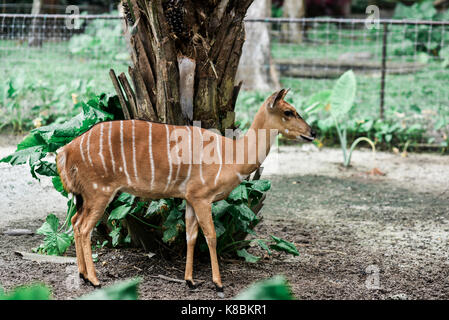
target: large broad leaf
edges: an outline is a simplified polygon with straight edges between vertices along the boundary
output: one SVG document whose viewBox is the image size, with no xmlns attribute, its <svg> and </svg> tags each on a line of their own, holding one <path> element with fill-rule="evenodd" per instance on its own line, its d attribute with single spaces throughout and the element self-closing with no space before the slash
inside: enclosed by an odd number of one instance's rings
<svg viewBox="0 0 449 320">
<path fill-rule="evenodd" d="M 47 216 L 46 220 L 42 226 L 36 231 L 37 234 L 48 235 L 57 232 L 58 225 L 59 223 L 59 219 L 53 214 L 51 214 Z"/>
<path fill-rule="evenodd" d="M 119 282 L 103 289 L 97 290 L 89 294 L 83 296 L 78 299 L 83 300 L 138 300 L 138 285 L 141 281 L 139 277 L 135 279 L 133 279 Z"/>
<path fill-rule="evenodd" d="M 71 244 L 72 240 L 71 236 L 65 233 L 58 233 L 58 229 L 59 219 L 53 214 L 47 215 L 46 221 L 35 233 L 45 235 L 44 244 L 39 247 L 38 250 L 48 254 L 49 255 L 62 255 L 67 249 Z"/>
<path fill-rule="evenodd" d="M 294 298 L 286 280 L 283 276 L 277 276 L 270 279 L 263 281 L 257 283 L 245 290 L 235 297 L 236 300 L 293 300 Z"/>
<path fill-rule="evenodd" d="M 248 194 L 246 185 L 243 183 L 238 186 L 229 194 L 228 199 L 234 201 L 232 202 L 237 202 L 248 201 Z"/>
<path fill-rule="evenodd" d="M 272 235 L 271 234 L 271 238 L 275 241 L 275 244 L 270 245 L 270 248 L 277 251 L 281 251 L 289 253 L 293 255 L 298 256 L 299 254 L 294 244 L 285 240 Z"/>
<path fill-rule="evenodd" d="M 35 170 L 35 172 L 41 175 L 48 176 L 58 176 L 57 168 L 55 163 L 51 163 L 47 161 L 39 161 L 41 162 L 37 164 Z"/>
<path fill-rule="evenodd" d="M 356 79 L 354 74 L 352 70 L 349 70 L 340 77 L 335 84 L 331 94 L 329 98 L 330 106 L 330 111 L 333 116 L 337 119 L 341 118 L 349 112 L 353 105 L 355 99 L 356 89 Z"/>
<path fill-rule="evenodd" d="M 44 147 L 41 145 L 37 145 L 39 146 L 35 146 L 17 151 L 16 152 L 1 159 L 0 162 L 4 162 L 9 163 L 12 165 L 19 165 L 26 164 L 30 158 L 32 163 L 33 163 L 43 158 L 48 154 L 44 151 Z"/>
<path fill-rule="evenodd" d="M 118 220 L 125 218 L 131 210 L 133 208 L 129 205 L 125 204 L 117 207 L 111 212 L 107 221 Z"/>
</svg>

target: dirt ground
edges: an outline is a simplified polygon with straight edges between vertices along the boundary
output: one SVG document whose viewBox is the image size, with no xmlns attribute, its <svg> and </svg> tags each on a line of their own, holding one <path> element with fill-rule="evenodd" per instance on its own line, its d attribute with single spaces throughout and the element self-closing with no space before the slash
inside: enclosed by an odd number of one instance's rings
<svg viewBox="0 0 449 320">
<path fill-rule="evenodd" d="M 324 149 L 320 151 L 305 145 L 275 148 L 265 163 L 264 177 L 272 180 L 272 189 L 269 193 L 262 212 L 264 219 L 256 229 L 259 237 L 279 236 L 295 243 L 300 253 L 297 258 L 282 253 L 253 264 L 235 260 L 221 260 L 220 264 L 226 297 L 230 299 L 252 283 L 279 274 L 285 274 L 297 299 L 449 299 L 449 261 L 448 257 L 449 229 L 449 157 L 432 154 L 410 154 L 406 157 L 390 153 L 377 152 L 375 158 L 370 151 L 358 151 L 354 153 L 352 167 L 346 170 L 341 167 L 341 151 L 337 149 Z M 29 251 L 40 244 L 42 237 L 38 235 L 18 236 L 4 235 L 5 231 L 12 228 L 26 228 L 35 231 L 50 212 L 62 218 L 65 211 L 65 199 L 52 190 L 51 184 L 43 179 L 40 183 L 32 179 L 26 166 L 16 167 L 0 164 L 0 283 L 6 290 L 21 284 L 44 282 L 52 288 L 54 299 L 71 299 L 92 291 L 91 287 L 77 281 L 77 271 L 74 265 L 30 262 L 16 255 L 14 251 Z M 183 279 L 184 257 L 162 257 L 157 254 L 150 258 L 141 250 L 103 248 L 98 251 L 97 271 L 104 287 L 116 281 L 138 276 L 142 279 L 139 289 L 141 299 L 217 299 L 211 280 L 211 272 L 208 259 L 195 259 L 195 278 L 205 283 L 192 293 L 183 283 L 171 282 L 157 277 L 161 275 L 177 279 Z M 0 141 L 0 158 L 13 151 L 14 139 L 2 137 Z M 384 176 L 366 174 L 375 167 L 384 172 Z M 251 253 L 262 254 L 257 248 L 250 248 Z M 66 255 L 74 256 L 73 246 Z"/>
</svg>

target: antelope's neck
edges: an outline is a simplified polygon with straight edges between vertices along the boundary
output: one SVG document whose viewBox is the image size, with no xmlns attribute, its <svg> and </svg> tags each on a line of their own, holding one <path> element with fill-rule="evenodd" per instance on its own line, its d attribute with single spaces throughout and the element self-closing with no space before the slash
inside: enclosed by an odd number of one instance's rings
<svg viewBox="0 0 449 320">
<path fill-rule="evenodd" d="M 278 133 L 277 130 L 269 128 L 266 124 L 264 111 L 262 109 L 257 113 L 251 126 L 246 135 L 236 141 L 236 148 L 244 148 L 245 160 L 243 164 L 238 164 L 236 167 L 239 174 L 248 175 L 253 172 L 258 168 L 259 168 L 267 156 L 273 143 Z"/>
</svg>

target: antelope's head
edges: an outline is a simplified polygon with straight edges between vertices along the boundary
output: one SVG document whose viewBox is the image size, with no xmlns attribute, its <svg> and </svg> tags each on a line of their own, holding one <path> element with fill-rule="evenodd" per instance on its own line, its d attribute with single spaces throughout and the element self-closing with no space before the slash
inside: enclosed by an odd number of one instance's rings
<svg viewBox="0 0 449 320">
<path fill-rule="evenodd" d="M 284 98 L 289 91 L 285 89 L 283 89 L 273 94 L 265 101 L 266 109 L 268 116 L 266 119 L 268 126 L 273 129 L 277 129 L 284 136 L 289 139 L 298 140 L 313 141 L 317 134 L 312 129 L 297 112 L 295 108 L 284 100 Z"/>
</svg>

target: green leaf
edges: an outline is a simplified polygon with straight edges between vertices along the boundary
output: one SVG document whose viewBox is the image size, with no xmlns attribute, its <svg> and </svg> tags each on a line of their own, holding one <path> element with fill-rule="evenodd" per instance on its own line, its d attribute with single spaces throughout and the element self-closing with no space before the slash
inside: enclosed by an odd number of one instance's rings
<svg viewBox="0 0 449 320">
<path fill-rule="evenodd" d="M 63 186 L 62 182 L 59 176 L 56 176 L 52 178 L 52 183 L 55 189 L 65 197 L 69 196 L 68 195 L 68 194 L 65 190 Z"/>
<path fill-rule="evenodd" d="M 330 111 L 333 116 L 337 119 L 349 113 L 349 112 L 352 107 L 355 100 L 356 88 L 356 79 L 354 74 L 352 70 L 349 70 L 342 75 L 337 81 L 334 86 L 331 94 L 329 98 L 330 104 Z"/>
<path fill-rule="evenodd" d="M 126 204 L 132 205 L 133 201 L 134 203 L 135 196 L 131 194 L 124 192 L 122 193 L 121 193 L 119 197 L 118 197 L 116 201 Z"/>
<path fill-rule="evenodd" d="M 265 249 L 270 256 L 272 253 L 268 246 L 264 240 L 259 239 L 255 241 L 264 251 Z"/>
<path fill-rule="evenodd" d="M 293 300 L 294 298 L 288 284 L 286 280 L 283 276 L 277 276 L 270 279 L 255 283 L 235 297 L 236 300 Z"/>
<path fill-rule="evenodd" d="M 161 199 L 159 200 L 155 200 L 151 201 L 150 205 L 145 215 L 145 217 L 149 217 L 153 215 L 154 214 L 160 214 L 169 210 L 171 206 L 171 202 L 170 202 L 166 199 Z"/>
<path fill-rule="evenodd" d="M 226 228 L 225 227 L 221 221 L 215 219 L 214 222 L 216 234 L 217 239 L 218 238 L 226 232 Z"/>
<path fill-rule="evenodd" d="M 116 220 L 120 220 L 126 217 L 129 212 L 130 212 L 132 207 L 129 205 L 125 204 L 117 207 L 111 212 L 109 216 L 108 221 Z"/>
<path fill-rule="evenodd" d="M 122 281 L 110 286 L 103 289 L 96 290 L 89 294 L 83 296 L 78 299 L 81 300 L 138 300 L 138 285 L 142 279 L 139 278 Z"/>
<path fill-rule="evenodd" d="M 115 227 L 109 234 L 112 240 L 112 246 L 115 247 L 119 244 L 119 241 L 120 237 L 121 227 Z"/>
<path fill-rule="evenodd" d="M 47 253 L 49 255 L 62 255 L 67 249 L 71 244 L 73 237 L 65 233 L 58 233 L 59 219 L 53 214 L 47 215 L 46 221 L 35 233 L 45 235 L 44 244 L 39 248 L 43 253 Z"/>
<path fill-rule="evenodd" d="M 1 159 L 0 162 L 4 162 L 9 163 L 12 165 L 19 165 L 26 164 L 30 158 L 30 163 L 32 164 L 37 161 L 43 158 L 48 154 L 44 151 L 44 147 L 42 145 L 38 145 L 38 146 L 31 147 L 26 149 L 19 150 L 10 155 L 7 156 Z"/>
<path fill-rule="evenodd" d="M 51 294 L 50 289 L 46 286 L 42 284 L 34 284 L 36 285 L 18 287 L 10 292 L 5 294 L 0 287 L 0 300 L 50 300 Z"/>
<path fill-rule="evenodd" d="M 46 235 L 48 235 L 57 232 L 59 221 L 59 219 L 53 214 L 51 214 L 47 216 L 46 220 L 43 224 L 36 232 L 37 234 Z"/>
<path fill-rule="evenodd" d="M 244 258 L 246 262 L 253 263 L 255 263 L 259 261 L 260 259 L 260 257 L 255 256 L 249 253 L 248 253 L 246 249 L 240 249 L 242 250 L 237 250 L 237 255 L 240 257 Z"/>
<path fill-rule="evenodd" d="M 270 248 L 277 251 L 281 251 L 289 253 L 296 256 L 299 256 L 299 251 L 298 253 L 297 249 L 294 244 L 285 240 L 272 235 L 271 234 L 271 238 L 275 241 L 275 244 L 270 244 Z"/>
<path fill-rule="evenodd" d="M 227 212 L 231 205 L 226 200 L 222 200 L 212 204 L 212 213 L 214 217 L 214 218 L 219 219 Z"/>
<path fill-rule="evenodd" d="M 163 234 L 163 239 L 162 239 L 165 243 L 169 243 L 174 241 L 176 238 L 178 234 L 183 228 L 185 226 L 183 216 L 183 212 L 179 211 L 175 206 L 170 212 L 166 220 L 163 225 L 166 229 Z"/>
<path fill-rule="evenodd" d="M 266 192 L 267 191 L 271 188 L 271 182 L 268 180 L 254 180 L 256 181 L 252 181 L 252 189 L 256 190 L 262 193 Z"/>
<path fill-rule="evenodd" d="M 247 187 L 244 185 L 246 184 L 241 184 L 238 186 L 229 194 L 228 199 L 233 201 L 236 202 L 248 201 L 248 196 Z"/>
<path fill-rule="evenodd" d="M 46 143 L 42 138 L 39 133 L 33 132 L 32 132 L 23 139 L 17 146 L 17 151 L 25 149 L 32 147 L 43 145 L 46 145 Z"/>
<path fill-rule="evenodd" d="M 58 176 L 57 168 L 55 163 L 51 163 L 46 161 L 40 161 L 36 166 L 35 172 L 41 175 L 48 176 Z"/>
</svg>

